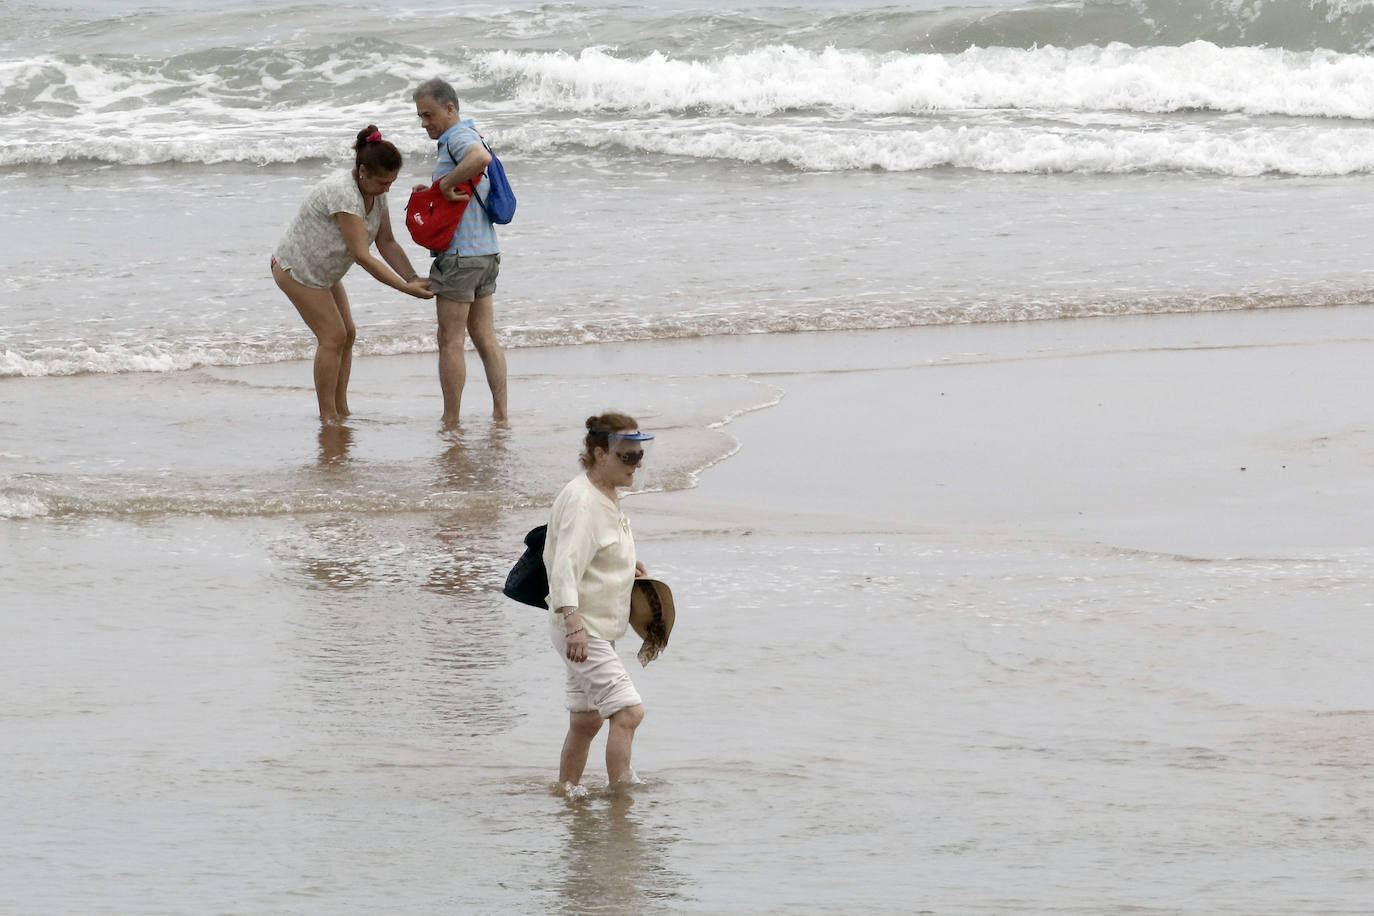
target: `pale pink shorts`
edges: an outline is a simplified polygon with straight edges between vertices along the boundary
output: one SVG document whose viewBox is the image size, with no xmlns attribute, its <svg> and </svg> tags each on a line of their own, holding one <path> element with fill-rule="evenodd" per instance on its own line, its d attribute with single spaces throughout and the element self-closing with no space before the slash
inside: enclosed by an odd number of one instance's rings
<svg viewBox="0 0 1374 916">
<path fill-rule="evenodd" d="M 573 662 L 566 657 L 566 638 L 564 625 L 560 622 L 551 622 L 550 627 L 551 643 L 566 665 L 566 708 L 571 712 L 597 712 L 605 719 L 624 709 L 643 703 L 615 649 L 615 642 L 589 637 L 587 659 L 582 662 Z"/>
</svg>

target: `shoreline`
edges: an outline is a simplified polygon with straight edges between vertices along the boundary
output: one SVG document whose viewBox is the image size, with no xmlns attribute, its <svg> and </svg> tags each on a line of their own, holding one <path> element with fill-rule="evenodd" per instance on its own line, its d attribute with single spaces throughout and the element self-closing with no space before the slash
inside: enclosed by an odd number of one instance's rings
<svg viewBox="0 0 1374 916">
<path fill-rule="evenodd" d="M 1362 471 L 1374 449 L 1362 394 L 1374 377 L 1362 353 L 1374 343 L 1374 305 L 1333 309 L 1215 313 L 600 344 L 547 351 L 536 365 L 513 361 L 514 421 L 508 428 L 479 416 L 452 433 L 440 432 L 424 411 L 439 412 L 432 354 L 366 358 L 354 367 L 354 416 L 339 437 L 310 434 L 308 363 L 285 363 L 161 376 L 80 377 L 0 385 L 0 404 L 16 434 L 0 470 L 42 485 L 8 494 L 8 520 L 45 517 L 50 502 L 58 517 L 167 518 L 203 512 L 251 519 L 254 505 L 270 505 L 269 517 L 340 511 L 462 511 L 470 499 L 518 516 L 560 485 L 570 463 L 545 459 L 574 439 L 579 414 L 613 406 L 639 414 L 642 427 L 660 429 L 662 468 L 646 467 L 645 489 L 627 498 L 688 519 L 770 517 L 780 524 L 972 531 L 1106 543 L 1126 549 L 1214 558 L 1360 549 L 1374 532 L 1374 492 Z M 266 449 L 248 477 L 232 431 L 251 420 Z M 469 354 L 468 416 L 479 411 L 486 393 L 475 354 Z M 186 492 L 157 497 L 169 468 L 187 476 Z M 418 459 L 416 469 L 374 497 L 364 490 Z M 344 501 L 305 495 L 311 487 L 343 487 Z M 90 492 L 56 490 L 63 469 Z M 79 434 L 52 424 L 63 415 Z M 231 467 L 238 477 L 215 483 Z"/>
<path fill-rule="evenodd" d="M 757 316 L 745 316 L 717 327 L 705 316 L 699 329 L 685 327 L 691 313 L 660 316 L 662 326 L 637 328 L 619 333 L 609 331 L 624 316 L 610 316 L 596 320 L 599 327 L 553 328 L 506 327 L 500 331 L 505 349 L 519 353 L 553 353 L 586 346 L 609 347 L 718 341 L 728 339 L 762 339 L 801 335 L 874 332 L 900 333 L 932 329 L 1043 324 L 1278 312 L 1322 311 L 1363 308 L 1369 295 L 1362 289 L 1325 290 L 1315 286 L 1306 292 L 1279 292 L 1268 296 L 1269 304 L 1256 305 L 1253 295 L 1178 294 L 1175 306 L 1160 304 L 1169 298 L 1143 292 L 1137 299 L 1154 307 L 1135 309 L 1126 301 L 1111 309 L 1100 306 L 1100 296 L 1084 292 L 1080 307 L 1035 315 L 1034 300 L 1024 308 L 1007 306 L 1013 314 L 968 319 L 969 307 L 915 307 L 884 304 L 881 317 L 871 316 L 872 305 L 854 306 L 851 314 L 840 317 L 832 310 L 820 315 L 777 315 L 760 331 Z M 82 344 L 53 369 L 26 371 L 40 362 L 8 351 L 0 353 L 0 384 L 10 381 L 96 377 L 115 378 L 140 375 L 169 376 L 179 373 L 251 371 L 311 361 L 315 343 L 308 330 L 293 323 L 283 329 L 290 341 L 244 343 L 235 338 L 214 342 L 200 341 L 185 353 L 154 351 L 162 342 L 107 342 L 96 348 Z M 437 353 L 431 319 L 407 319 L 391 316 L 360 325 L 355 361 L 434 357 Z M 213 356 L 234 350 L 271 356 L 260 361 L 213 361 Z M 77 358 L 94 360 L 96 368 L 72 368 Z M 408 251 L 415 263 L 423 263 L 424 251 Z M 468 356 L 476 354 L 469 339 L 464 346 Z M 414 324 L 396 337 L 397 325 Z M 1200 306 L 1215 301 L 1240 303 Z"/>
<path fill-rule="evenodd" d="M 268 516 L 339 511 L 349 504 L 288 497 L 313 480 L 368 484 L 347 468 L 402 466 L 440 449 L 411 490 L 356 503 L 364 511 L 462 510 L 465 494 L 481 495 L 483 469 L 507 460 L 498 487 L 536 475 L 544 482 L 506 508 L 515 513 L 561 483 L 563 472 L 537 459 L 573 437 L 579 416 L 560 417 L 548 405 L 579 400 L 588 413 L 611 405 L 641 414 L 641 426 L 663 429 L 660 454 L 675 470 L 664 479 L 646 467 L 645 491 L 627 497 L 687 516 L 772 514 L 780 520 L 875 515 L 887 529 L 942 527 L 1119 542 L 1122 548 L 1205 556 L 1299 549 L 1358 549 L 1374 518 L 1363 510 L 1362 455 L 1374 453 L 1360 393 L 1371 380 L 1360 351 L 1374 344 L 1374 305 L 1342 308 L 1147 316 L 671 340 L 556 348 L 532 365 L 512 360 L 515 420 L 507 429 L 479 415 L 454 432 L 444 433 L 424 413 L 439 408 L 431 354 L 359 358 L 354 375 L 355 415 L 339 437 L 302 434 L 312 423 L 307 362 L 178 373 L 17 381 L 0 389 L 10 428 L 45 440 L 29 449 L 16 436 L 5 472 L 32 475 L 63 464 L 93 480 L 112 469 L 126 477 L 169 465 L 205 480 L 164 507 L 131 483 L 95 515 L 157 518 L 204 511 L 251 518 L 257 497 L 279 503 Z M 206 441 L 230 442 L 216 416 L 262 425 L 261 439 L 287 447 L 280 458 L 264 452 L 261 471 L 282 476 L 284 491 L 254 494 L 251 477 L 220 507 L 203 495 L 225 467 L 242 469 L 240 454 L 227 463 L 202 448 Z M 9 520 L 44 517 L 42 492 L 11 494 Z M 486 393 L 475 354 L 469 353 L 468 417 L 480 411 Z M 84 518 L 82 494 L 62 498 L 63 518 Z M 83 436 L 51 426 L 64 411 Z M 119 442 L 127 428 L 146 430 L 143 442 Z M 1276 537 L 1268 518 L 1283 518 L 1286 537 Z"/>
</svg>

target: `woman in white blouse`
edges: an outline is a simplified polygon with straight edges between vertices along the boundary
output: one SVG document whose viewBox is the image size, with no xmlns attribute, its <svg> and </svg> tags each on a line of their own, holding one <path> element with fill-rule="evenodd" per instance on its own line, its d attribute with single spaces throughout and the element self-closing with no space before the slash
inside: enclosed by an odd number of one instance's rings
<svg viewBox="0 0 1374 916">
<path fill-rule="evenodd" d="M 392 230 L 385 195 L 401 169 L 402 156 L 395 146 L 383 138 L 374 124 L 359 132 L 355 146 L 355 166 L 348 172 L 339 172 L 312 188 L 270 259 L 273 277 L 318 339 L 313 372 L 320 417 L 326 423 L 338 423 L 348 414 L 347 393 L 356 329 L 341 278 L 355 262 L 382 283 L 420 299 L 434 298 L 427 278 L 420 279 Z M 371 255 L 374 242 L 381 258 Z"/>
<path fill-rule="evenodd" d="M 551 642 L 566 664 L 566 704 L 569 711 L 569 729 L 561 753 L 559 782 L 571 797 L 586 795 L 580 784 L 592 741 L 606 719 L 610 724 L 606 750 L 607 776 L 613 791 L 636 782 L 630 763 L 632 742 L 643 715 L 642 701 L 615 650 L 615 643 L 627 630 L 634 577 L 647 574 L 637 559 L 629 521 L 621 512 L 617 488 L 630 486 L 653 436 L 639 432 L 635 419 L 615 412 L 587 418 L 583 453 L 578 457 L 585 471 L 566 485 L 555 500 L 549 521 L 543 557 L 548 573 Z"/>
</svg>

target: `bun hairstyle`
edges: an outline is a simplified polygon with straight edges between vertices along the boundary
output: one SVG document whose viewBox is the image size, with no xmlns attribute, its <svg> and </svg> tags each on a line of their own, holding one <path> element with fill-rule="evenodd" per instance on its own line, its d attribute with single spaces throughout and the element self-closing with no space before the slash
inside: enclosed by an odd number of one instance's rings
<svg viewBox="0 0 1374 916">
<path fill-rule="evenodd" d="M 608 412 L 601 415 L 588 417 L 585 422 L 587 432 L 584 438 L 584 450 L 578 458 L 584 469 L 591 469 L 595 462 L 594 448 L 609 448 L 608 434 L 619 431 L 638 429 L 638 424 L 635 419 L 625 414 L 614 412 Z"/>
<path fill-rule="evenodd" d="M 355 151 L 355 167 L 365 166 L 370 173 L 398 172 L 403 164 L 402 155 L 392 143 L 382 138 L 379 128 L 375 125 L 369 125 L 358 133 L 354 147 Z"/>
</svg>

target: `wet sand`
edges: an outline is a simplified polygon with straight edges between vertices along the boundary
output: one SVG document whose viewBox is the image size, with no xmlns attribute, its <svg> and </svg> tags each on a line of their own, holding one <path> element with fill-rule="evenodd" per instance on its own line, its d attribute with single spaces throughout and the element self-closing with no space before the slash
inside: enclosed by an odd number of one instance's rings
<svg viewBox="0 0 1374 916">
<path fill-rule="evenodd" d="M 158 436 L 214 480 L 216 430 L 196 418 L 208 389 L 247 453 L 232 460 L 239 478 L 280 475 L 274 493 L 307 492 L 295 507 L 258 515 L 239 503 L 197 513 L 12 519 L 0 524 L 4 731 L 0 909 L 62 913 L 446 911 L 785 913 L 1048 913 L 1145 907 L 1164 913 L 1358 912 L 1368 898 L 1371 815 L 1359 802 L 1373 745 L 1366 673 L 1374 661 L 1371 435 L 1365 416 L 1374 310 L 1361 308 L 692 340 L 521 353 L 514 399 L 542 397 L 501 437 L 477 419 L 455 447 L 425 421 L 438 396 L 422 357 L 369 358 L 355 366 L 359 428 L 342 454 L 328 455 L 309 429 L 308 368 L 301 364 L 211 372 L 238 385 L 154 376 L 45 385 L 98 420 L 97 399 L 147 395 L 121 422 L 130 470 L 155 464 Z M 626 802 L 603 796 L 572 808 L 549 792 L 563 727 L 560 679 L 539 615 L 496 593 L 524 531 L 547 511 L 536 495 L 504 499 L 513 472 L 558 484 L 571 458 L 548 419 L 561 410 L 580 423 L 587 402 L 672 418 L 662 441 L 738 442 L 739 452 L 704 471 L 696 488 L 628 497 L 642 560 L 676 591 L 680 616 L 667 653 L 635 677 L 649 711 L 634 756 L 645 785 Z M 353 475 L 341 508 L 308 489 L 334 474 Z M 406 475 L 449 500 L 417 504 L 397 482 Z M 84 454 L 73 436 L 71 460 L 91 469 L 117 452 Z M 24 431 L 42 423 L 44 405 L 29 404 Z M 388 486 L 405 497 L 404 511 L 388 510 Z M 587 782 L 600 784 L 598 743 Z"/>
<path fill-rule="evenodd" d="M 681 499 L 696 513 L 773 512 L 806 528 L 810 519 L 842 518 L 877 529 L 978 531 L 1101 542 L 1110 546 L 1204 557 L 1285 556 L 1366 547 L 1374 534 L 1374 434 L 1368 421 L 1374 310 L 1363 307 L 1148 317 L 796 336 L 771 346 L 738 337 L 727 345 L 748 349 L 756 364 L 749 377 L 787 392 L 777 408 L 748 415 L 732 428 L 746 443 L 739 455 L 705 476 L 699 489 Z"/>
</svg>

